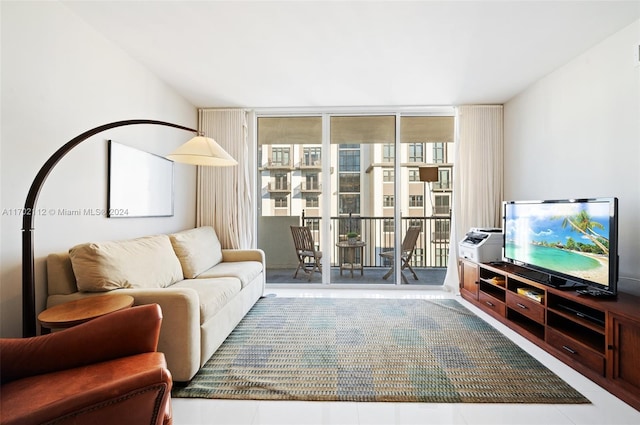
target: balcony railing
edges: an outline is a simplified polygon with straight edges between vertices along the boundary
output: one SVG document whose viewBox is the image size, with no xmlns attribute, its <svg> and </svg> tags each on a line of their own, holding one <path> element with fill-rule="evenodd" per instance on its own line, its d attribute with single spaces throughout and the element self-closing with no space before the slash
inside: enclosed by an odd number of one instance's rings
<svg viewBox="0 0 640 425">
<path fill-rule="evenodd" d="M 322 163 L 320 159 L 308 159 L 302 158 L 299 163 L 299 167 L 301 168 L 310 169 L 321 169 L 322 167 Z"/>
<path fill-rule="evenodd" d="M 434 206 L 433 210 L 434 214 L 441 215 L 449 215 L 451 211 L 449 206 Z"/>
<path fill-rule="evenodd" d="M 261 169 L 278 169 L 293 170 L 294 168 L 292 161 L 284 159 L 285 160 L 274 160 L 270 159 L 265 163 L 262 164 Z"/>
<path fill-rule="evenodd" d="M 346 233 L 351 231 L 357 232 L 366 244 L 362 252 L 362 258 L 356 258 L 357 262 L 366 267 L 387 267 L 391 265 L 378 254 L 382 252 L 393 249 L 395 244 L 394 225 L 394 219 L 383 217 L 331 217 L 331 236 L 332 240 L 325 244 L 321 237 L 321 217 L 302 217 L 303 224 L 311 228 L 315 243 L 323 253 L 331 255 L 331 267 L 339 266 L 341 251 L 335 244 L 340 241 L 346 240 Z M 414 225 L 419 225 L 422 229 L 419 236 L 411 263 L 412 267 L 436 268 L 447 267 L 449 251 L 449 232 L 451 221 L 450 216 L 444 217 L 405 217 L 401 219 L 401 242 L 408 227 Z"/>
<path fill-rule="evenodd" d="M 291 190 L 291 186 L 290 182 L 286 181 L 273 181 L 268 183 L 268 190 L 271 192 L 290 192 Z"/>
<path fill-rule="evenodd" d="M 443 181 L 445 182 L 433 182 L 432 185 L 432 190 L 452 190 L 453 186 L 452 182 L 448 181 Z"/>
<path fill-rule="evenodd" d="M 311 182 L 302 182 L 300 186 L 301 191 L 308 192 L 321 192 L 322 190 L 322 184 L 321 184 L 317 182 L 309 183 Z"/>
</svg>

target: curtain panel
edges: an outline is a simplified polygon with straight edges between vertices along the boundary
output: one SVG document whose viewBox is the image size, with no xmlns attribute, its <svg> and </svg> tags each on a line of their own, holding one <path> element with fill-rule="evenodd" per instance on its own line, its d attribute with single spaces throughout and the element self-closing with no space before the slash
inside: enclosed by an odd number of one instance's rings
<svg viewBox="0 0 640 425">
<path fill-rule="evenodd" d="M 199 109 L 199 130 L 204 132 L 206 136 L 213 138 L 234 158 L 238 161 L 238 165 L 234 167 L 197 167 L 196 226 L 213 226 L 217 234 L 223 248 L 238 249 L 246 249 L 252 246 L 254 237 L 252 233 L 254 218 L 254 207 L 252 201 L 249 166 L 252 162 L 249 157 L 247 111 L 243 109 Z"/>
<path fill-rule="evenodd" d="M 503 198 L 504 141 L 503 136 L 503 105 L 469 105 L 456 108 L 456 133 L 453 200 L 449 261 L 444 286 L 449 291 L 458 292 L 459 284 L 458 261 L 458 243 L 472 227 L 501 227 L 501 205 Z"/>
</svg>

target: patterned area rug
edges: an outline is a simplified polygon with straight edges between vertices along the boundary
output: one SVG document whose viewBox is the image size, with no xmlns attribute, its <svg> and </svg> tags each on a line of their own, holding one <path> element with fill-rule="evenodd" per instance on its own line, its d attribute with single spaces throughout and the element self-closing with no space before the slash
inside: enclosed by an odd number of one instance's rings
<svg viewBox="0 0 640 425">
<path fill-rule="evenodd" d="M 188 385 L 173 390 L 172 397 L 274 400 L 371 401 L 463 403 L 590 403 L 587 399 L 552 372 L 492 327 L 454 300 L 434 300 L 282 298 L 274 297 L 260 300 Z"/>
</svg>

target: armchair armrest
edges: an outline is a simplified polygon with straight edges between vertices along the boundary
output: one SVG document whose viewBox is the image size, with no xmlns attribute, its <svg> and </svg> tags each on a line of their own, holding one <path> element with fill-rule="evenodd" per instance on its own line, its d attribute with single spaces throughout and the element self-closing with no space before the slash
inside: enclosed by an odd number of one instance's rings
<svg viewBox="0 0 640 425">
<path fill-rule="evenodd" d="M 175 284 L 166 288 L 134 288 L 111 291 L 115 293 L 126 293 L 134 298 L 134 305 L 158 304 L 161 309 L 163 318 L 157 350 L 164 353 L 167 363 L 175 381 L 189 381 L 200 367 L 200 350 L 201 344 L 200 323 L 201 317 L 199 295 L 194 289 Z M 54 306 L 69 300 L 78 299 L 88 294 L 77 293 L 68 296 L 62 295 L 48 296 L 48 307 Z"/>
<path fill-rule="evenodd" d="M 12 338 L 0 339 L 0 350 L 2 357 L 0 364 L 0 375 L 2 384 L 18 379 L 87 365 L 132 355 L 156 351 L 162 318 L 162 311 L 157 304 L 134 307 L 106 315 L 69 329 L 51 334 L 24 339 Z"/>
</svg>

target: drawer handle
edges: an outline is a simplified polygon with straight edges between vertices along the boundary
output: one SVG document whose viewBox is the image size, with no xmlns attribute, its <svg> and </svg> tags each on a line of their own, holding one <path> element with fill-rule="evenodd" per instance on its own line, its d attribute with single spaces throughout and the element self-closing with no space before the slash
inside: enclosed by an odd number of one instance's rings
<svg viewBox="0 0 640 425">
<path fill-rule="evenodd" d="M 577 354 L 577 351 L 574 350 L 569 347 L 568 347 L 565 345 L 563 345 L 562 348 L 572 354 Z"/>
<path fill-rule="evenodd" d="M 520 303 L 515 304 L 522 309 L 527 309 L 527 306 L 524 305 Z"/>
<path fill-rule="evenodd" d="M 488 306 L 492 307 L 496 306 L 494 304 L 488 301 L 485 301 L 485 302 Z"/>
</svg>

